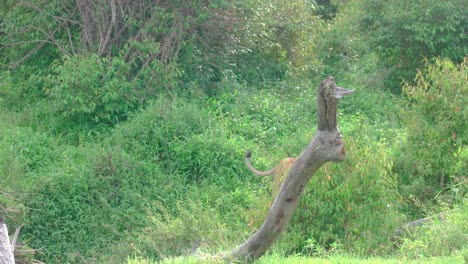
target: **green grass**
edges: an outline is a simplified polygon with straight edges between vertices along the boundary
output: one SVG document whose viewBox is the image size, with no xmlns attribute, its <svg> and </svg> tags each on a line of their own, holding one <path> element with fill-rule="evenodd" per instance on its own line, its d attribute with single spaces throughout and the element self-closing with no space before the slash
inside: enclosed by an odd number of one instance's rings
<svg viewBox="0 0 468 264">
<path fill-rule="evenodd" d="M 442 264 L 443 263 L 464 263 L 463 256 L 444 257 L 430 258 L 424 258 L 409 260 L 411 259 L 399 258 L 361 258 L 350 256 L 336 256 L 328 258 L 319 258 L 297 257 L 292 257 L 284 258 L 283 257 L 271 257 L 266 257 L 261 259 L 256 263 L 261 264 L 304 264 L 308 263 L 315 264 L 350 264 L 354 263 L 371 264 L 382 264 L 405 263 L 434 263 L 432 264 L 438 263 Z"/>
<path fill-rule="evenodd" d="M 268 207 L 270 178 L 258 178 L 246 169 L 243 159 L 246 150 L 252 149 L 256 166 L 267 169 L 286 156 L 297 156 L 316 132 L 315 94 L 318 83 L 291 81 L 283 83 L 259 85 L 255 87 L 228 81 L 223 84 L 224 90 L 215 96 L 195 98 L 180 95 L 156 99 L 147 107 L 129 115 L 127 119 L 113 126 L 95 128 L 92 123 L 75 123 L 54 115 L 45 98 L 12 112 L 6 101 L 0 101 L 0 165 L 0 213 L 7 219 L 12 230 L 25 222 L 21 237 L 31 249 L 42 248 L 39 254 L 30 257 L 45 262 L 72 263 L 85 259 L 97 259 L 99 263 L 118 263 L 127 258 L 129 263 L 153 263 L 170 256 L 182 256 L 197 244 L 209 249 L 228 248 L 244 239 L 261 225 Z M 339 125 L 345 139 L 348 156 L 344 163 L 324 165 L 312 179 L 286 232 L 258 263 L 463 263 L 463 254 L 452 255 L 467 248 L 465 206 L 446 223 L 430 226 L 397 243 L 391 239 L 395 229 L 405 222 L 456 206 L 451 204 L 434 204 L 434 195 L 423 180 L 412 181 L 410 186 L 403 186 L 401 179 L 412 172 L 400 163 L 416 158 L 409 150 L 415 143 L 406 139 L 407 134 L 401 113 L 405 108 L 400 99 L 350 77 L 361 76 L 356 73 L 338 82 L 357 90 L 352 96 L 339 102 Z M 454 185 L 448 185 L 437 197 L 466 205 L 466 182 L 460 166 L 452 166 Z M 169 259 L 165 263 L 204 263 L 194 258 Z M 466 160 L 466 151 L 461 150 L 460 156 Z M 433 128 L 428 126 L 426 131 L 436 133 Z"/>
<path fill-rule="evenodd" d="M 463 254 L 459 254 L 457 255 L 451 256 L 424 258 L 413 259 L 403 258 L 386 258 L 382 257 L 366 258 L 362 258 L 353 256 L 339 255 L 326 258 L 296 256 L 288 257 L 274 256 L 276 255 L 266 256 L 255 262 L 257 264 L 308 264 L 306 263 L 315 264 L 352 264 L 356 263 L 363 264 L 395 264 L 393 263 L 418 264 L 428 263 L 435 264 L 451 264 L 466 263 Z M 178 258 L 173 258 L 167 259 L 159 263 L 168 264 L 185 264 L 208 263 L 217 263 L 203 260 L 193 257 L 180 257 Z M 141 258 L 138 257 L 128 258 L 128 264 L 147 264 L 158 263 L 154 260 Z"/>
</svg>

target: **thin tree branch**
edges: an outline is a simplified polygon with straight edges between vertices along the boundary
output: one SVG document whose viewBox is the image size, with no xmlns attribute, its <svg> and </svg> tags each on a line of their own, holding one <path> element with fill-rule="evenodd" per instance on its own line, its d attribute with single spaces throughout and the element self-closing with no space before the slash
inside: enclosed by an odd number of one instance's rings
<svg viewBox="0 0 468 264">
<path fill-rule="evenodd" d="M 13 238 L 11 242 L 11 246 L 12 252 L 15 252 L 16 242 L 19 235 L 21 229 L 24 225 L 25 224 L 21 224 L 15 231 Z"/>
<path fill-rule="evenodd" d="M 109 24 L 107 24 L 107 30 L 106 35 L 102 44 L 99 51 L 98 50 L 98 55 L 101 55 L 109 49 L 108 47 L 110 40 L 111 36 L 111 32 L 112 32 L 115 26 L 116 22 L 116 7 L 115 2 L 114 0 L 110 0 L 111 12 L 111 20 Z"/>
<path fill-rule="evenodd" d="M 34 54 L 47 43 L 47 40 L 43 40 L 41 43 L 34 48 L 32 49 L 24 56 L 19 60 L 12 64 L 11 67 L 12 69 L 16 69 L 21 63 Z"/>
</svg>

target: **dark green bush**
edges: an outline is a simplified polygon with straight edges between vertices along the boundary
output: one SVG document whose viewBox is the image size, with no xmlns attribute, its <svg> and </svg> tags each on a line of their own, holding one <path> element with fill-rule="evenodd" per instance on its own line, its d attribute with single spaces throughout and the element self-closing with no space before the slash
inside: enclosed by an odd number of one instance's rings
<svg viewBox="0 0 468 264">
<path fill-rule="evenodd" d="M 48 262 L 74 262 L 82 258 L 90 259 L 98 256 L 101 250 L 117 245 L 121 239 L 125 239 L 147 225 L 148 218 L 146 212 L 157 213 L 148 209 L 152 201 L 163 201 L 168 198 L 173 191 L 166 180 L 153 164 L 135 160 L 119 149 L 115 149 L 106 151 L 87 148 L 80 153 L 73 154 L 75 162 L 81 161 L 84 165 L 81 169 L 73 168 L 58 169 L 52 170 L 32 187 L 25 198 L 25 205 L 31 209 L 25 218 L 26 224 L 22 232 L 23 238 L 32 247 L 37 249 L 42 248 L 36 255 L 38 259 Z"/>
<path fill-rule="evenodd" d="M 468 50 L 467 24 L 468 18 L 468 9 L 465 3 L 459 0 L 441 1 L 426 0 L 410 1 L 399 0 L 391 1 L 367 0 L 363 1 L 350 1 L 341 8 L 342 12 L 338 17 L 338 24 L 333 27 L 334 32 L 342 32 L 345 27 L 346 35 L 337 34 L 335 38 L 338 42 L 331 48 L 338 47 L 335 51 L 347 58 L 354 56 L 352 48 L 360 50 L 361 55 L 371 51 L 378 54 L 388 71 L 388 75 L 385 79 L 386 87 L 397 94 L 401 91 L 400 84 L 402 80 L 411 81 L 417 69 L 424 66 L 423 60 L 439 56 L 448 58 L 457 63 L 461 63 Z"/>
<path fill-rule="evenodd" d="M 173 256 L 188 255 L 200 247 L 205 251 L 208 249 L 215 252 L 230 244 L 239 234 L 230 227 L 225 224 L 223 218 L 219 216 L 218 211 L 212 208 L 204 208 L 203 204 L 190 201 L 185 202 L 178 202 L 175 209 L 177 217 L 167 211 L 165 207 L 160 207 L 161 213 L 154 216 L 151 220 L 151 225 L 147 227 L 139 237 L 138 248 L 145 253 L 146 256 L 153 256 L 158 259 L 162 259 Z"/>
<path fill-rule="evenodd" d="M 116 127 L 111 137 L 107 140 L 109 144 L 119 144 L 125 150 L 140 158 L 150 160 L 162 168 L 166 168 L 167 162 L 171 163 L 176 161 L 171 159 L 170 155 L 172 146 L 186 143 L 193 135 L 202 133 L 208 129 L 213 121 L 208 112 L 200 107 L 194 102 L 189 102 L 181 98 L 170 99 L 163 97 L 156 101 L 145 109 L 134 115 L 130 121 L 126 123 Z"/>
<path fill-rule="evenodd" d="M 391 251 L 392 245 L 390 238 L 399 222 L 398 209 L 402 203 L 397 190 L 397 177 L 392 172 L 392 163 L 388 158 L 385 152 L 387 144 L 384 140 L 376 142 L 365 134 L 372 129 L 368 128 L 361 130 L 362 134 L 347 135 L 346 146 L 348 154 L 346 161 L 341 164 L 327 164 L 312 178 L 293 218 L 287 233 L 279 246 L 283 250 L 311 255 L 320 254 L 320 250 L 328 251 L 340 248 L 348 252 L 354 252 L 365 255 L 372 254 L 380 254 Z"/>
<path fill-rule="evenodd" d="M 123 57 L 102 58 L 92 53 L 85 55 L 65 56 L 62 61 L 57 61 L 52 66 L 53 74 L 48 76 L 48 87 L 47 92 L 53 100 L 54 105 L 61 114 L 67 118 L 69 122 L 79 121 L 83 123 L 90 122 L 94 124 L 114 124 L 122 120 L 126 120 L 131 113 L 143 106 L 152 98 L 170 87 L 177 86 L 173 68 L 169 66 L 164 66 L 157 60 L 150 63 L 135 76 L 133 64 L 138 63 L 134 61 L 126 62 Z M 138 47 L 142 49 L 150 48 L 157 49 L 155 45 L 147 44 Z"/>
<path fill-rule="evenodd" d="M 322 21 L 315 15 L 314 11 L 316 4 L 310 1 L 298 0 L 285 2 L 276 1 L 256 1 L 248 2 L 247 17 L 248 19 L 242 32 L 240 44 L 251 51 L 245 50 L 240 50 L 240 54 L 248 54 L 256 59 L 255 53 L 260 53 L 259 64 L 249 67 L 250 69 L 259 69 L 262 74 L 261 67 L 263 63 L 262 58 L 266 59 L 279 69 L 287 70 L 289 74 L 306 73 L 316 73 L 320 66 L 320 61 L 318 60 L 315 52 L 317 40 L 323 29 Z M 260 81 L 271 79 L 277 79 L 272 76 L 265 76 L 256 79 Z M 266 65 L 267 69 L 273 67 Z M 255 61 L 248 61 L 254 63 Z"/>
<path fill-rule="evenodd" d="M 416 228 L 412 233 L 402 239 L 402 243 L 400 247 L 400 253 L 404 256 L 411 258 L 411 259 L 423 257 L 446 256 L 453 255 L 461 251 L 463 252 L 466 260 L 467 248 L 468 245 L 466 237 L 468 230 L 466 223 L 468 220 L 468 209 L 466 204 L 458 206 L 455 210 L 446 213 L 444 222 L 435 220 L 421 227 Z"/>
<path fill-rule="evenodd" d="M 417 74 L 413 84 L 407 84 L 402 88 L 407 98 L 407 107 L 403 113 L 405 123 L 408 128 L 406 135 L 396 158 L 395 168 L 400 176 L 401 182 L 409 188 L 405 193 L 411 193 L 423 200 L 434 197 L 440 189 L 458 182 L 465 176 L 467 169 L 467 160 L 465 147 L 467 143 L 464 135 L 467 128 L 468 112 L 464 106 L 468 104 L 467 71 L 466 61 L 461 64 L 457 65 L 448 60 L 436 60 L 435 63 L 427 63 L 426 68 Z M 414 185 L 420 186 L 415 190 Z"/>
<path fill-rule="evenodd" d="M 91 54 L 69 57 L 65 57 L 62 63 L 57 63 L 53 65 L 54 75 L 50 75 L 50 85 L 49 94 L 53 99 L 59 111 L 64 115 L 70 117 L 76 117 L 96 122 L 96 123 L 103 122 L 114 123 L 125 118 L 131 112 L 137 108 L 142 103 L 139 98 L 135 87 L 126 77 L 131 70 L 127 64 L 117 58 L 109 60 L 104 58 L 100 58 L 96 55 Z"/>
<path fill-rule="evenodd" d="M 455 202 L 464 203 L 466 194 L 466 116 L 466 62 L 459 66 L 432 56 L 441 55 L 460 63 L 466 50 L 466 7 L 458 0 L 442 1 L 421 0 L 415 1 L 317 1 L 328 10 L 318 10 L 315 1 L 224 1 L 71 0 L 0 1 L 0 138 L 0 212 L 14 228 L 23 223 L 21 243 L 37 250 L 36 259 L 46 263 L 98 262 L 119 263 L 130 255 L 160 259 L 175 254 L 185 254 L 198 245 L 207 251 L 219 252 L 248 237 L 262 222 L 270 201 L 270 178 L 255 177 L 244 165 L 244 154 L 249 149 L 253 150 L 255 166 L 270 168 L 285 156 L 297 156 L 316 131 L 316 89 L 324 74 L 336 76 L 340 86 L 357 90 L 351 97 L 340 102 L 338 117 L 347 146 L 348 158 L 344 163 L 325 165 L 311 181 L 287 232 L 274 251 L 282 254 L 327 255 L 332 252 L 371 254 L 390 254 L 395 248 L 389 239 L 401 218 L 418 216 L 438 207 L 426 207 L 435 200 L 451 208 Z M 432 250 L 438 255 L 464 249 L 455 244 L 461 237 L 463 217 L 456 216 L 447 229 L 429 228 L 403 242 L 403 249 L 409 249 L 407 256 L 428 255 Z M 401 77 L 413 76 L 424 55 L 431 62 L 412 82 L 404 85 L 405 99 L 400 101 L 386 91 L 376 91 L 388 83 L 395 93 Z M 430 239 L 443 237 L 445 230 L 448 236 L 433 243 Z"/>
</svg>

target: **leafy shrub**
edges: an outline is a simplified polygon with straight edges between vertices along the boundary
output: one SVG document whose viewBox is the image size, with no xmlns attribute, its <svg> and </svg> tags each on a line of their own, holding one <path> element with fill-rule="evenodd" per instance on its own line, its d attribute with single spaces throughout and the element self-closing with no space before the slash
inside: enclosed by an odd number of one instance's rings
<svg viewBox="0 0 468 264">
<path fill-rule="evenodd" d="M 25 199 L 29 186 L 34 185 L 35 180 L 42 177 L 47 168 L 58 161 L 60 154 L 60 139 L 51 137 L 43 132 L 35 131 L 29 127 L 22 127 L 17 124 L 22 123 L 21 118 L 21 113 L 14 113 L 2 110 L 0 116 L 0 204 L 0 214 L 5 218 L 10 231 L 25 223 L 24 219 L 30 210 L 25 204 Z M 19 262 L 32 255 L 26 252 L 16 257 Z M 23 249 L 28 249 L 27 245 L 24 245 Z"/>
<path fill-rule="evenodd" d="M 114 123 L 126 117 L 127 114 L 137 108 L 141 102 L 140 102 L 132 83 L 127 80 L 126 76 L 130 70 L 128 66 L 117 58 L 110 60 L 104 58 L 100 58 L 96 55 L 90 54 L 64 58 L 63 64 L 57 63 L 54 66 L 55 75 L 51 75 L 51 86 L 49 92 L 51 96 L 55 101 L 60 112 L 65 116 L 78 117 L 97 122 L 105 122 Z"/>
<path fill-rule="evenodd" d="M 138 248 L 148 255 L 161 259 L 171 256 L 177 256 L 189 254 L 200 247 L 203 250 L 211 250 L 216 251 L 235 240 L 236 234 L 225 225 L 222 219 L 214 209 L 206 209 L 202 204 L 194 202 L 188 201 L 177 203 L 176 210 L 176 216 L 168 212 L 164 207 L 158 206 L 160 213 L 151 218 L 151 226 L 147 227 L 138 240 L 139 240 Z"/>
<path fill-rule="evenodd" d="M 316 40 L 319 36 L 323 26 L 320 20 L 314 13 L 315 3 L 301 0 L 287 1 L 248 1 L 249 9 L 247 13 L 248 19 L 244 29 L 242 28 L 244 36 L 241 40 L 241 44 L 251 50 L 262 54 L 262 57 L 266 59 L 274 65 L 282 66 L 291 73 L 308 73 L 313 72 L 319 68 L 320 63 L 316 57 L 315 50 Z M 252 52 L 248 52 L 249 56 Z"/>
<path fill-rule="evenodd" d="M 310 82 L 305 81 L 304 83 L 283 81 L 276 84 L 264 84 L 254 91 L 241 85 L 226 84 L 222 95 L 207 99 L 207 106 L 219 122 L 224 126 L 228 133 L 254 141 L 256 145 L 264 146 L 270 148 L 281 145 L 287 142 L 282 142 L 282 138 L 288 137 L 292 134 L 297 132 L 305 125 L 314 125 L 315 97 L 315 87 L 311 86 Z"/>
<path fill-rule="evenodd" d="M 346 20 L 339 25 L 348 29 L 346 36 L 341 38 L 354 40 L 360 47 L 355 45 L 362 53 L 376 52 L 391 72 L 385 80 L 387 87 L 394 92 L 399 93 L 401 80 L 410 81 L 414 75 L 417 68 L 421 68 L 423 59 L 440 56 L 448 58 L 458 63 L 462 61 L 468 49 L 466 32 L 467 28 L 467 8 L 463 1 L 456 0 L 444 1 L 423 0 L 413 1 L 406 1 L 402 0 L 392 1 L 365 0 L 367 1 L 349 1 L 345 6 L 344 11 L 340 16 L 339 20 Z M 363 42 L 356 41 L 356 37 Z"/>
<path fill-rule="evenodd" d="M 448 256 L 461 251 L 465 250 L 465 255 L 468 245 L 466 234 L 468 233 L 468 228 L 466 224 L 468 220 L 468 206 L 465 203 L 456 209 L 447 213 L 446 218 L 443 222 L 439 221 L 434 221 L 421 227 L 419 227 L 407 237 L 403 238 L 400 248 L 400 253 L 404 256 L 412 258 L 442 256 Z"/>
<path fill-rule="evenodd" d="M 193 194 L 194 202 L 200 199 L 209 202 L 217 199 L 209 198 L 218 195 L 228 197 L 235 186 L 243 185 L 246 178 L 246 169 L 243 163 L 243 159 L 246 143 L 242 137 L 231 137 L 230 131 L 225 127 L 205 109 L 201 108 L 194 102 L 188 102 L 184 98 L 166 99 L 162 98 L 143 111 L 137 114 L 127 123 L 118 125 L 114 130 L 112 136 L 105 142 L 110 145 L 118 145 L 125 151 L 134 157 L 151 163 L 158 167 L 164 174 L 169 176 L 157 180 L 171 187 L 173 191 L 158 199 L 162 205 L 170 208 L 174 207 L 177 201 Z M 207 186 L 216 185 L 219 192 L 203 191 L 204 195 L 192 192 L 191 187 L 200 185 Z M 226 210 L 221 213 L 230 213 L 229 205 Z M 221 194 L 224 190 L 226 194 Z"/>
<path fill-rule="evenodd" d="M 172 99 L 161 97 L 145 109 L 135 115 L 126 123 L 116 127 L 112 136 L 106 141 L 111 145 L 121 145 L 123 149 L 139 158 L 144 159 L 151 160 L 162 168 L 167 168 L 167 162 L 172 163 L 177 161 L 170 156 L 173 145 L 186 143 L 188 139 L 194 135 L 202 133 L 209 128 L 212 121 L 209 113 L 205 110 L 200 108 L 195 102 L 191 102 L 177 97 Z"/>
<path fill-rule="evenodd" d="M 437 190 L 447 184 L 450 185 L 458 181 L 457 177 L 464 177 L 467 170 L 467 161 L 464 146 L 468 143 L 464 135 L 467 130 L 468 111 L 466 110 L 468 91 L 466 84 L 468 79 L 467 61 L 455 66 L 450 60 L 436 60 L 433 64 L 427 63 L 426 68 L 416 74 L 415 84 L 406 84 L 403 89 L 407 97 L 407 108 L 403 115 L 408 128 L 406 137 L 397 156 L 395 167 L 404 185 L 410 185 L 419 179 L 420 183 L 416 184 L 424 188 L 429 188 L 429 197 L 434 197 Z M 416 195 L 422 196 L 424 192 L 415 192 Z"/>
<path fill-rule="evenodd" d="M 47 134 L 40 132 L 34 132 L 31 128 L 11 128 L 0 131 L 0 135 L 1 139 L 0 144 L 2 147 L 3 152 L 0 159 L 0 168 L 3 173 L 2 174 L 6 176 L 11 174 L 7 172 L 17 171 L 19 177 L 22 175 L 31 175 L 39 172 L 43 170 L 58 159 L 60 150 L 59 152 L 58 139 L 55 140 Z M 12 181 L 17 180 L 12 178 Z"/>
<path fill-rule="evenodd" d="M 347 159 L 343 164 L 337 165 L 330 164 L 321 169 L 312 179 L 299 205 L 299 209 L 294 216 L 287 234 L 283 240 L 282 249 L 291 252 L 299 252 L 309 255 L 317 254 L 318 247 L 327 250 L 337 250 L 341 248 L 349 252 L 356 252 L 360 254 L 374 254 L 389 251 L 391 247 L 390 238 L 394 229 L 398 222 L 397 210 L 401 201 L 397 189 L 396 177 L 391 172 L 391 163 L 385 155 L 385 143 L 370 143 L 366 136 L 357 137 L 353 140 L 348 137 L 347 144 L 348 155 Z M 310 241 L 315 241 L 312 246 Z"/>
<path fill-rule="evenodd" d="M 348 23 L 349 23 L 349 18 L 344 15 L 338 15 L 333 21 L 327 24 L 322 33 L 319 42 L 317 50 L 318 54 L 317 55 L 324 65 L 324 69 L 322 74 L 324 77 L 332 75 L 337 79 L 342 79 L 341 75 L 350 71 L 351 71 L 353 66 L 359 63 L 360 53 L 363 53 L 359 46 L 357 46 L 356 41 L 359 38 L 353 34 L 348 34 L 350 31 Z"/>
<path fill-rule="evenodd" d="M 50 262 L 74 262 L 82 258 L 90 259 L 97 256 L 99 251 L 117 244 L 121 240 L 139 230 L 148 223 L 145 214 L 148 200 L 159 200 L 172 192 L 169 185 L 163 181 L 161 173 L 154 169 L 154 165 L 136 161 L 118 149 L 108 151 L 100 150 L 94 150 L 90 149 L 83 150 L 85 154 L 81 169 L 59 168 L 52 170 L 33 187 L 25 198 L 25 205 L 31 209 L 25 219 L 26 224 L 22 232 L 23 238 L 32 248 L 44 248 L 35 256 L 40 260 Z M 83 152 L 73 153 L 76 159 L 83 159 Z"/>
</svg>

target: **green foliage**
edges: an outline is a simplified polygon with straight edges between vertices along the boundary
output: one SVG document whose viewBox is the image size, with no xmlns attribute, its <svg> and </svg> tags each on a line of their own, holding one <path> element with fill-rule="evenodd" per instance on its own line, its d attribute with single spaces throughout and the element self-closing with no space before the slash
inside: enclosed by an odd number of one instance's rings
<svg viewBox="0 0 468 264">
<path fill-rule="evenodd" d="M 59 31 L 60 20 L 54 14 L 60 13 L 60 1 L 30 1 L 26 2 L 15 0 L 10 1 L 2 1 L 0 4 L 1 9 L 0 40 L 0 48 L 2 52 L 1 63 L 2 61 L 1 69 L 15 69 L 25 75 L 33 74 L 44 69 L 57 58 L 60 56 L 60 51 L 54 47 L 54 43 L 59 44 L 57 38 L 68 38 L 65 31 Z M 56 29 L 51 36 L 46 37 L 47 29 Z"/>
<path fill-rule="evenodd" d="M 343 39 L 355 40 L 356 35 L 363 43 L 357 42 L 363 52 L 376 52 L 391 72 L 386 79 L 386 87 L 395 92 L 399 92 L 401 79 L 408 81 L 414 76 L 416 69 L 423 66 L 422 59 L 440 56 L 446 57 L 458 63 L 462 61 L 468 50 L 468 39 L 465 33 L 467 29 L 468 13 L 467 5 L 461 0 L 439 1 L 429 0 L 407 1 L 402 0 L 392 1 L 365 0 L 367 1 L 351 1 L 343 8 L 343 12 L 338 20 L 345 21 L 339 25 L 351 32 L 338 39 L 341 43 Z"/>
<path fill-rule="evenodd" d="M 51 137 L 44 133 L 34 131 L 30 128 L 27 127 L 23 128 L 7 128 L 1 131 L 0 132 L 1 141 L 0 142 L 1 149 L 0 170 L 4 176 L 3 179 L 10 182 L 10 184 L 16 185 L 15 181 L 21 180 L 20 178 L 25 175 L 32 176 L 36 175 L 37 177 L 44 169 L 44 168 L 57 161 L 59 157 L 58 144 L 58 140 Z"/>
<path fill-rule="evenodd" d="M 324 166 L 311 182 L 285 236 L 273 250 L 273 255 L 260 260 L 266 263 L 304 263 L 305 257 L 282 258 L 287 253 L 329 258 L 309 260 L 341 263 L 361 261 L 346 254 L 400 254 L 389 238 L 401 220 L 445 207 L 426 206 L 436 200 L 443 206 L 466 203 L 466 119 L 466 61 L 460 65 L 433 58 L 436 54 L 460 63 L 466 53 L 466 7 L 458 0 L 439 2 L 426 0 L 410 1 L 268 1 L 234 0 L 188 1 L 104 0 L 98 1 L 46 0 L 24 1 L 0 1 L 0 151 L 0 214 L 8 219 L 10 231 L 24 223 L 20 238 L 23 245 L 36 250 L 35 259 L 49 263 L 93 262 L 106 263 L 151 263 L 173 255 L 185 254 L 198 245 L 203 251 L 216 252 L 231 248 L 260 226 L 269 207 L 271 179 L 256 177 L 246 168 L 243 159 L 246 150 L 253 149 L 255 165 L 261 168 L 271 167 L 284 156 L 297 156 L 316 131 L 315 94 L 322 75 L 334 75 L 342 87 L 357 89 L 353 96 L 339 102 L 339 120 L 349 155 L 344 163 Z M 403 241 L 401 259 L 390 259 L 388 263 L 408 262 L 417 255 L 445 255 L 457 251 L 449 261 L 463 261 L 459 255 L 467 250 L 455 244 L 465 232 L 464 215 L 455 214 L 448 226 L 429 227 Z M 424 55 L 430 63 L 418 73 L 415 81 L 404 85 L 405 99 L 401 100 L 380 89 L 388 81 L 396 91 L 397 78 L 412 76 Z M 438 191 L 441 175 L 445 179 L 443 191 Z M 368 262 L 387 262 L 385 258 Z"/>
<path fill-rule="evenodd" d="M 248 49 L 258 52 L 265 58 L 274 63 L 285 66 L 290 73 L 309 73 L 317 71 L 320 65 L 315 53 L 316 40 L 319 36 L 323 28 L 322 23 L 314 13 L 316 7 L 314 2 L 300 0 L 293 1 L 248 1 L 250 8 L 248 15 L 248 19 L 243 32 L 244 36 L 243 40 Z"/>
<path fill-rule="evenodd" d="M 327 24 L 319 40 L 318 49 L 318 56 L 324 65 L 324 71 L 323 76 L 327 76 L 331 75 L 336 78 L 340 78 L 342 74 L 351 72 L 351 67 L 358 61 L 360 54 L 359 46 L 356 46 L 356 42 L 358 38 L 349 28 L 349 18 L 345 15 L 338 15 L 333 21 Z"/>
<path fill-rule="evenodd" d="M 169 173 L 176 172 L 186 175 L 194 181 L 204 173 L 199 170 L 205 169 L 203 165 L 209 163 L 208 157 L 201 163 L 188 164 L 184 162 L 174 162 L 180 158 L 200 158 L 197 156 L 187 156 L 190 152 L 194 151 L 201 146 L 195 143 L 187 146 L 187 142 L 195 141 L 194 137 L 204 132 L 210 127 L 211 119 L 206 110 L 199 108 L 196 104 L 180 99 L 170 100 L 172 99 L 161 98 L 146 110 L 135 116 L 130 123 L 117 128 L 114 133 L 114 136 L 109 144 L 121 144 L 124 148 L 135 156 L 152 160 L 156 164 Z M 202 143 L 201 147 L 205 147 Z"/>
<path fill-rule="evenodd" d="M 142 251 L 151 256 L 161 259 L 171 256 L 185 255 L 189 254 L 198 247 L 219 249 L 225 245 L 231 243 L 235 238 L 235 233 L 231 231 L 214 209 L 207 209 L 201 204 L 188 201 L 187 203 L 178 202 L 176 208 L 176 216 L 174 216 L 163 207 L 157 206 L 161 212 L 153 217 L 150 226 L 142 233 L 138 247 Z"/>
<path fill-rule="evenodd" d="M 209 203 L 217 201 L 210 196 L 224 195 L 225 199 L 230 198 L 245 205 L 245 200 L 235 198 L 240 195 L 235 193 L 232 186 L 245 185 L 246 175 L 246 169 L 241 158 L 244 154 L 246 142 L 242 137 L 230 137 L 233 135 L 223 121 L 219 120 L 209 111 L 200 107 L 200 103 L 190 102 L 180 97 L 174 100 L 162 98 L 146 109 L 136 115 L 127 123 L 116 127 L 111 138 L 106 141 L 108 145 L 119 145 L 132 156 L 149 161 L 159 168 L 167 175 L 172 175 L 163 182 L 172 187 L 173 192 L 160 198 L 164 206 L 173 207 L 179 199 L 187 198 L 187 193 L 191 193 L 190 186 L 205 185 L 215 185 L 217 192 L 208 187 L 203 192 L 206 196 L 194 193 L 193 200 L 200 199 Z M 231 213 L 229 207 L 221 213 Z M 240 194 L 243 199 L 251 195 Z"/>
<path fill-rule="evenodd" d="M 317 8 L 317 9 L 316 13 L 322 18 L 326 20 L 330 20 L 334 18 L 336 14 L 337 10 L 337 5 L 338 5 L 340 1 L 332 0 L 316 0 Z"/>
<path fill-rule="evenodd" d="M 411 258 L 417 258 L 422 256 L 426 257 L 454 255 L 461 251 L 463 251 L 466 256 L 467 252 L 468 242 L 466 235 L 468 232 L 467 220 L 468 222 L 468 208 L 466 204 L 454 210 L 447 213 L 446 219 L 442 222 L 436 221 L 418 228 L 411 234 L 407 237 L 403 238 L 400 250 L 402 255 Z"/>
<path fill-rule="evenodd" d="M 93 150 L 89 148 L 77 153 L 67 153 L 72 162 L 78 162 L 84 166 L 80 168 L 73 168 L 71 163 L 64 169 L 58 169 L 49 172 L 33 186 L 25 199 L 26 206 L 31 209 L 25 220 L 27 224 L 22 231 L 23 238 L 32 248 L 46 248 L 37 257 L 45 261 L 64 262 L 73 262 L 82 257 L 88 258 L 96 255 L 101 250 L 110 246 L 109 242 L 116 242 L 131 234 L 133 229 L 140 229 L 147 224 L 147 219 L 144 213 L 149 201 L 157 200 L 159 196 L 164 197 L 171 191 L 167 185 L 162 184 L 160 173 L 150 164 L 143 162 L 136 161 L 118 149 L 106 151 Z"/>
<path fill-rule="evenodd" d="M 294 91 L 299 93 L 291 93 L 297 95 L 304 95 L 301 97 L 291 98 L 291 103 L 296 106 L 297 111 L 291 111 L 289 107 L 281 102 L 287 94 L 292 90 L 282 91 L 257 91 L 255 95 L 250 92 L 239 91 L 233 94 L 227 94 L 218 99 L 212 99 L 210 102 L 215 109 L 217 115 L 225 124 L 230 133 L 234 135 L 241 135 L 249 140 L 253 140 L 256 145 L 260 144 L 269 148 L 280 145 L 280 139 L 298 131 L 302 120 L 304 122 L 309 122 L 306 115 L 309 114 L 312 107 L 311 102 L 307 100 L 314 98 L 307 93 L 307 88 L 301 87 L 297 87 Z M 234 100 L 235 104 L 229 103 L 229 100 Z M 292 122 L 297 120 L 298 123 Z"/>
<path fill-rule="evenodd" d="M 134 85 L 125 78 L 129 73 L 131 69 L 127 64 L 117 58 L 110 60 L 91 54 L 87 56 L 76 56 L 64 58 L 63 63 L 54 64 L 53 68 L 54 74 L 50 76 L 50 85 L 49 94 L 53 98 L 58 109 L 63 115 L 79 119 L 92 120 L 97 123 L 102 122 L 114 123 L 124 118 L 141 104 Z"/>
<path fill-rule="evenodd" d="M 316 257 L 294 256 L 287 256 L 287 257 L 277 254 L 272 254 L 263 257 L 254 263 L 265 264 L 353 264 L 357 263 L 364 264 L 396 264 L 401 263 L 416 264 L 425 263 L 440 264 L 455 263 L 460 264 L 464 263 L 464 259 L 462 255 L 423 258 L 411 259 L 404 257 L 391 257 L 387 256 L 383 257 L 371 257 L 361 258 L 351 254 L 340 254 L 327 257 Z M 163 261 L 158 262 L 150 258 L 144 258 L 136 256 L 128 257 L 128 264 L 150 264 L 154 263 L 181 264 L 220 263 L 218 261 L 201 260 L 199 257 L 193 256 L 188 256 L 163 259 Z"/>
<path fill-rule="evenodd" d="M 467 170 L 467 159 L 464 153 L 464 147 L 467 143 L 465 133 L 467 129 L 468 112 L 466 109 L 468 93 L 467 83 L 468 79 L 468 73 L 466 65 L 466 61 L 459 65 L 454 65 L 450 60 L 437 60 L 432 64 L 428 63 L 423 71 L 417 73 L 414 85 L 407 84 L 402 88 L 407 96 L 407 110 L 403 113 L 405 122 L 408 128 L 406 137 L 398 154 L 395 169 L 399 174 L 403 184 L 410 184 L 419 179 L 419 186 L 429 186 L 429 196 L 435 196 L 435 191 L 441 186 L 454 184 L 463 180 Z M 424 195 L 424 191 L 412 192 L 417 195 Z"/>
<path fill-rule="evenodd" d="M 227 48 L 232 41 L 232 26 L 237 14 L 235 5 L 229 5 L 222 1 L 211 1 L 210 4 L 190 1 L 179 1 L 175 3 L 139 1 L 93 1 L 79 4 L 75 1 L 38 1 L 30 2 L 14 1 L 3 3 L 2 10 L 5 15 L 0 30 L 3 34 L 1 45 L 9 46 L 2 66 L 12 68 L 16 74 L 25 75 L 13 81 L 12 87 L 23 79 L 35 77 L 47 83 L 46 92 L 50 92 L 58 107 L 71 123 L 80 123 L 92 121 L 96 123 L 114 124 L 126 118 L 128 114 L 142 106 L 150 99 L 161 93 L 176 90 L 182 81 L 186 87 L 192 87 L 195 82 L 210 87 L 224 75 L 220 70 L 230 64 L 227 54 L 232 52 Z M 37 89 L 43 94 L 42 87 L 35 87 L 31 82 L 29 90 Z"/>
<path fill-rule="evenodd" d="M 343 250 L 360 254 L 377 254 L 391 251 L 390 237 L 399 221 L 397 211 L 402 202 L 397 191 L 397 176 L 391 173 L 392 165 L 385 152 L 388 143 L 383 140 L 377 143 L 370 143 L 374 140 L 365 135 L 373 128 L 367 128 L 359 134 L 348 135 L 346 143 L 348 154 L 347 160 L 339 165 L 325 165 L 312 179 L 299 205 L 299 209 L 294 216 L 289 229 L 279 246 L 283 250 L 302 253 L 311 256 L 324 254 L 329 251 L 338 251 Z M 358 127 L 358 123 L 352 125 Z"/>
</svg>

